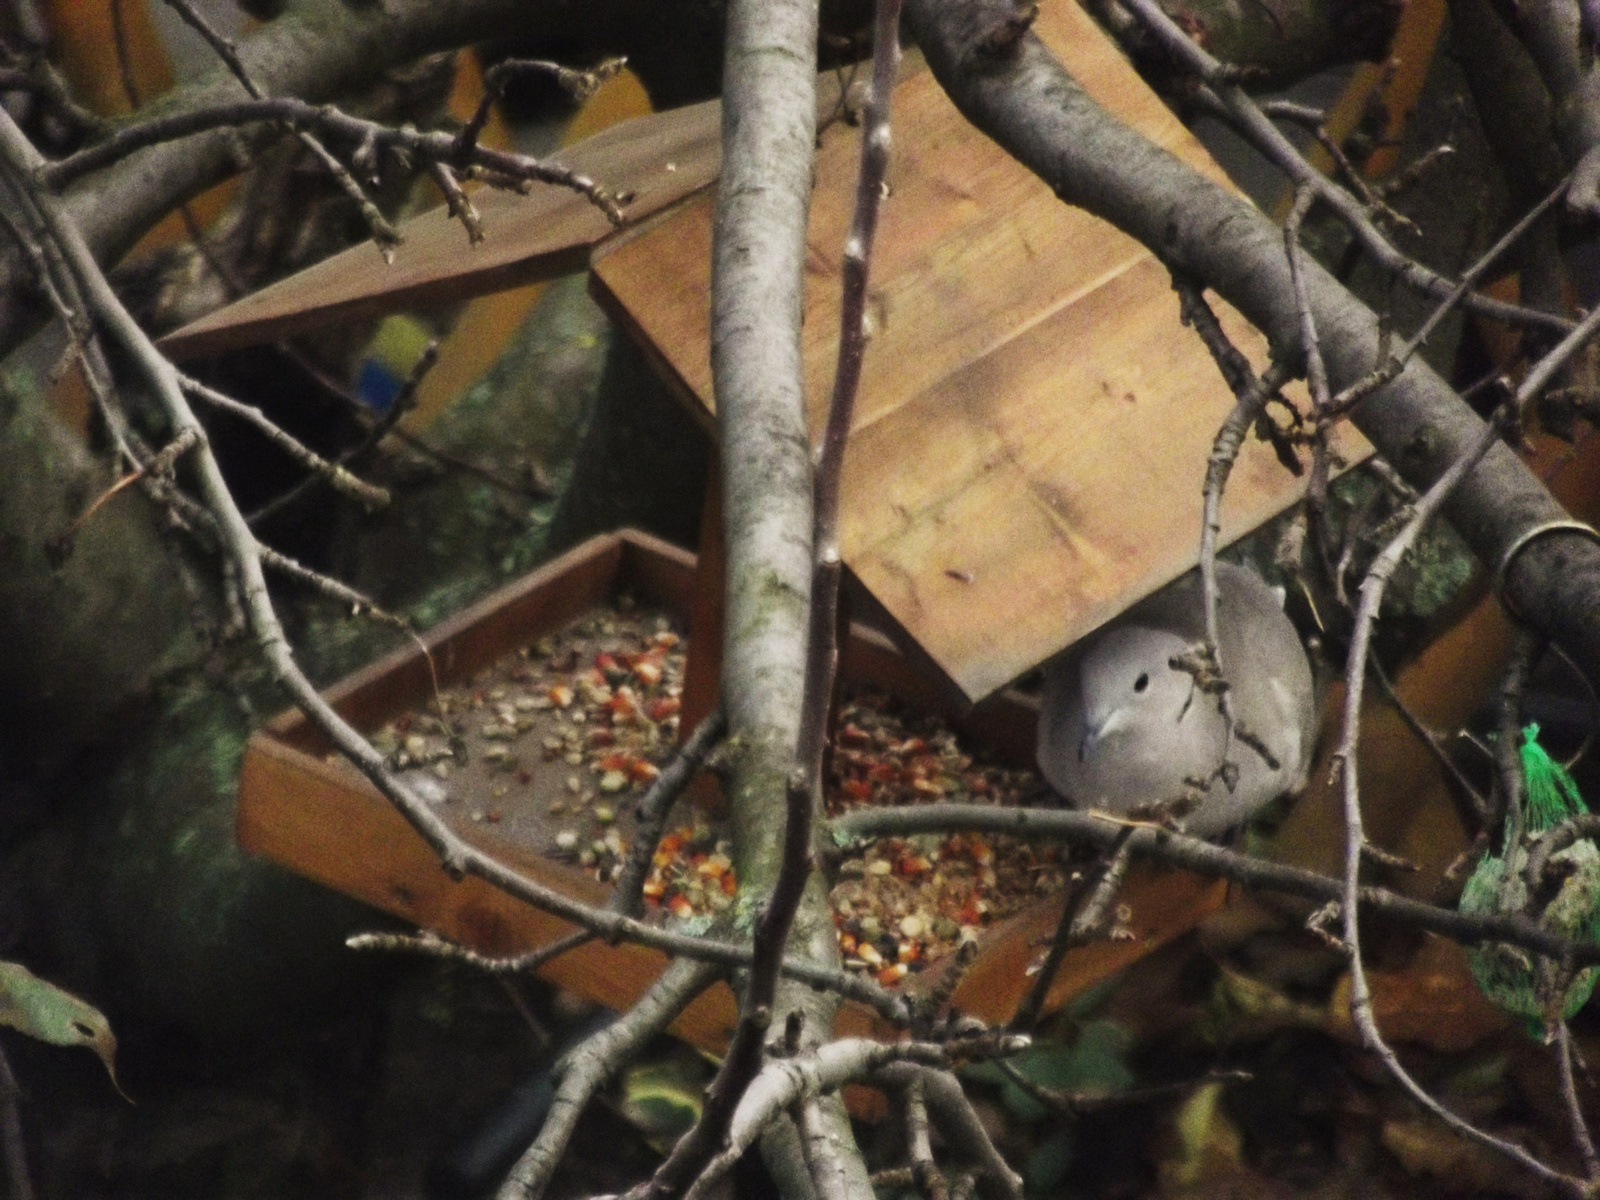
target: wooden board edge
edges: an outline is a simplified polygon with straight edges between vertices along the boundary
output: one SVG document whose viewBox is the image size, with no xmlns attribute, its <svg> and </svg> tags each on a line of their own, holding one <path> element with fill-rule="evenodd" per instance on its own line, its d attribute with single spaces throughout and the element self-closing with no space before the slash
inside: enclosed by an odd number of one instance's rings
<svg viewBox="0 0 1600 1200">
<path fill-rule="evenodd" d="M 616 294 L 606 278 L 603 256 L 594 260 L 588 278 L 588 292 L 605 314 L 625 335 L 693 421 L 716 444 L 719 439 L 715 416 L 701 402 L 697 392 L 640 326 L 626 305 Z M 697 194 L 699 203 L 710 203 L 711 197 L 703 192 Z"/>
<path fill-rule="evenodd" d="M 573 274 L 586 268 L 592 247 L 607 234 L 604 228 L 591 238 L 531 256 L 395 288 L 370 291 L 343 301 L 286 312 L 273 310 L 263 317 L 212 324 L 203 319 L 157 339 L 157 347 L 175 361 L 190 360 L 290 338 L 334 326 L 381 318 L 390 314 L 463 301 Z"/>
<path fill-rule="evenodd" d="M 349 719 L 371 720 L 375 713 L 394 713 L 431 690 L 435 670 L 441 685 L 477 671 L 515 647 L 499 645 L 494 657 L 480 661 L 488 651 L 482 633 L 505 624 L 539 602 L 543 594 L 563 583 L 579 584 L 568 605 L 574 615 L 605 596 L 622 560 L 623 539 L 615 532 L 588 539 L 448 617 L 421 635 L 421 646 L 414 642 L 401 646 L 325 689 L 324 698 Z M 274 736 L 303 748 L 321 743 L 321 737 L 297 709 L 290 709 L 269 722 L 266 729 Z M 402 681 L 410 681 L 403 700 L 393 694 L 401 690 Z"/>
</svg>

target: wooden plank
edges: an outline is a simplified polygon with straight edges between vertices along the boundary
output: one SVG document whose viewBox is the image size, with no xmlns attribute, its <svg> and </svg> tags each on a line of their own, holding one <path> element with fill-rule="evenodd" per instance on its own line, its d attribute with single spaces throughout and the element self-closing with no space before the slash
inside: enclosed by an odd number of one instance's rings
<svg viewBox="0 0 1600 1200">
<path fill-rule="evenodd" d="M 1201 489 L 1209 446 L 1233 399 L 1198 339 L 1180 325 L 1168 274 L 1144 247 L 1096 218 L 1058 202 L 1048 187 L 965 122 L 928 73 L 904 79 L 895 95 L 895 155 L 872 268 L 868 307 L 872 331 L 846 466 L 841 533 L 846 566 L 896 626 L 901 648 L 932 663 L 968 703 L 987 695 L 1193 565 L 1197 555 Z M 652 230 L 596 253 L 594 290 L 709 424 L 712 412 L 708 308 L 712 205 L 701 197 Z M 803 346 L 812 428 L 819 431 L 836 356 L 841 252 L 849 219 L 858 152 L 855 130 L 832 129 L 820 149 L 808 241 Z M 1094 98 L 1201 172 L 1220 181 L 1220 169 L 1072 0 L 1047 0 L 1036 29 Z M 1245 533 L 1298 499 L 1303 488 L 1260 443 L 1250 443 L 1231 478 L 1224 508 L 1225 539 Z M 1268 358 L 1264 340 L 1232 310 L 1217 304 L 1225 329 L 1259 365 Z M 1349 462 L 1368 453 L 1358 435 L 1340 433 L 1337 450 Z"/>
<path fill-rule="evenodd" d="M 471 191 L 486 234 L 482 243 L 471 246 L 462 227 L 441 207 L 402 223 L 393 262 L 386 265 L 371 242 L 363 243 L 201 318 L 159 340 L 166 354 L 181 360 L 297 335 L 336 323 L 457 301 L 582 271 L 593 248 L 608 239 L 627 236 L 681 200 L 713 182 L 720 168 L 720 100 L 707 102 L 627 120 L 549 157 L 594 179 L 616 195 L 632 193 L 620 230 L 584 197 L 566 188 L 539 185 L 527 196 L 486 188 Z M 818 80 L 818 112 L 827 115 L 838 105 L 840 75 L 831 71 Z M 909 54 L 902 76 L 922 70 L 921 59 Z"/>
<path fill-rule="evenodd" d="M 404 222 L 393 262 L 386 265 L 370 242 L 361 244 L 197 320 L 158 341 L 171 357 L 182 359 L 283 338 L 335 323 L 460 300 L 582 270 L 594 245 L 617 231 L 606 216 L 583 196 L 563 187 L 538 186 L 528 196 L 482 187 L 471 194 L 483 220 L 485 240 L 472 247 L 460 223 L 448 217 L 442 207 Z M 615 191 L 635 193 L 625 215 L 629 224 L 641 221 L 712 181 L 720 165 L 719 104 L 711 102 L 629 120 L 552 157 Z"/>
<path fill-rule="evenodd" d="M 945 377 L 917 400 L 854 432 L 846 466 L 842 542 L 853 573 L 972 698 L 987 695 L 1193 565 L 1201 520 L 1203 473 L 1215 431 L 1234 403 L 1212 365 L 1197 338 L 1178 325 L 1167 272 L 1147 256 L 989 355 Z M 1222 513 L 1225 543 L 1254 528 L 1296 499 L 1300 488 L 1262 442 L 1244 446 L 1228 486 Z M 1232 310 L 1218 306 L 1226 330 L 1241 344 L 1257 337 Z M 1359 458 L 1362 445 L 1341 436 L 1340 452 Z M 1093 353 L 1059 355 L 1057 347 L 1094 346 Z"/>
</svg>

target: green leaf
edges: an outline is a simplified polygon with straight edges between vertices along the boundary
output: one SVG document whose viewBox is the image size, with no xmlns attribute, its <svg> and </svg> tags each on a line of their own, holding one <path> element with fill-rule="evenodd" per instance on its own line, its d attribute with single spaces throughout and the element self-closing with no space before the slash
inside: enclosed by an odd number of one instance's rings
<svg viewBox="0 0 1600 1200">
<path fill-rule="evenodd" d="M 623 1113 L 654 1147 L 668 1149 L 700 1119 L 705 1081 L 705 1071 L 686 1069 L 683 1063 L 672 1060 L 639 1065 L 629 1069 L 624 1076 L 622 1104 Z"/>
<path fill-rule="evenodd" d="M 88 1046 L 101 1058 L 114 1085 L 121 1094 L 114 1070 L 116 1039 L 105 1016 L 96 1008 L 68 992 L 36 976 L 22 964 L 0 960 L 0 1022 L 38 1040 L 61 1046 Z"/>
</svg>

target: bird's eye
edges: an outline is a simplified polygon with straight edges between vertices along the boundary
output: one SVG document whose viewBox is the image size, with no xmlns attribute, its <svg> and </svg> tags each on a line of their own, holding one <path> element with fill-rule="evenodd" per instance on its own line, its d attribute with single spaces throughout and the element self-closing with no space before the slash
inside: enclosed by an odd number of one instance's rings
<svg viewBox="0 0 1600 1200">
<path fill-rule="evenodd" d="M 1138 693 L 1144 692 L 1147 688 L 1150 682 L 1148 673 L 1141 673 L 1137 678 L 1134 684 L 1134 690 Z"/>
</svg>

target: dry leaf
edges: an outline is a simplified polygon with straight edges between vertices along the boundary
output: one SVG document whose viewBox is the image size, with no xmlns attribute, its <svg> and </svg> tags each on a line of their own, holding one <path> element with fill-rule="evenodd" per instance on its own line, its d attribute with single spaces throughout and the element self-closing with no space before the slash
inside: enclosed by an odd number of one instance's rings
<svg viewBox="0 0 1600 1200">
<path fill-rule="evenodd" d="M 1472 978 L 1465 951 L 1457 943 L 1429 934 L 1408 966 L 1396 971 L 1368 971 L 1368 979 L 1374 1016 L 1385 1038 L 1393 1042 L 1417 1042 L 1446 1053 L 1462 1052 L 1510 1025 L 1509 1019 L 1486 999 Z M 1348 972 L 1340 980 L 1328 1002 L 1328 1030 L 1352 1044 L 1359 1041 L 1349 1013 L 1350 984 Z"/>
</svg>

